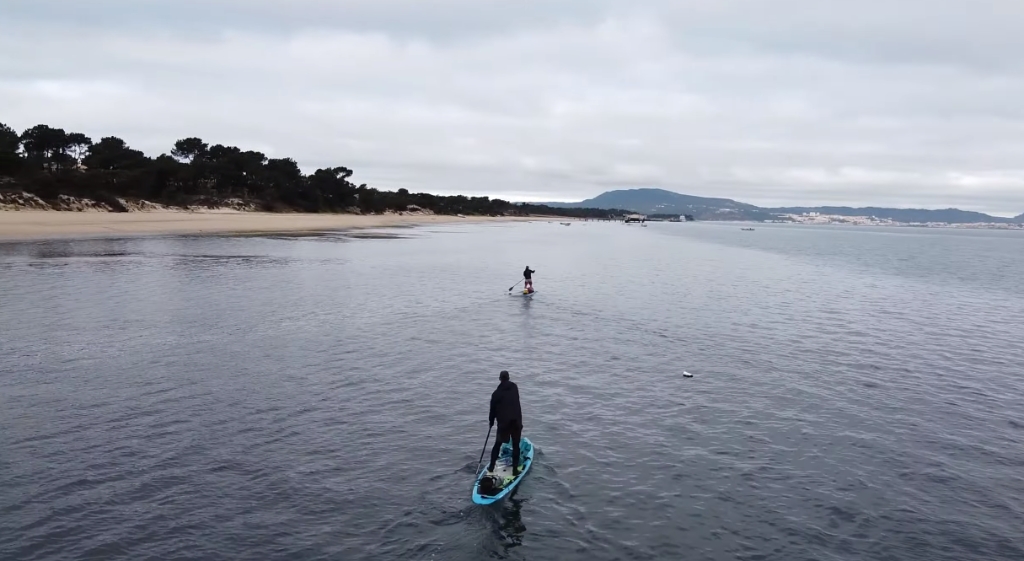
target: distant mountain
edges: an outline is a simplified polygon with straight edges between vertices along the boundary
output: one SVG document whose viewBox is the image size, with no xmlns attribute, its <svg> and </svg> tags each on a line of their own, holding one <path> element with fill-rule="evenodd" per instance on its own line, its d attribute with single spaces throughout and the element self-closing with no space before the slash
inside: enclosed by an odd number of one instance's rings
<svg viewBox="0 0 1024 561">
<path fill-rule="evenodd" d="M 698 220 L 770 220 L 777 217 L 753 205 L 742 203 L 729 199 L 700 197 L 681 194 L 661 189 L 647 188 L 608 191 L 590 199 L 579 202 L 567 203 L 543 203 L 553 207 L 572 208 L 626 209 L 643 214 L 691 214 Z"/>
<path fill-rule="evenodd" d="M 1022 213 L 1014 218 L 1013 220 L 1018 223 L 1024 223 L 1024 213 Z"/>
<path fill-rule="evenodd" d="M 572 208 L 626 209 L 643 214 L 691 214 L 698 220 L 708 221 L 719 220 L 734 220 L 755 221 L 779 219 L 779 215 L 815 212 L 843 216 L 868 216 L 908 223 L 940 222 L 945 223 L 1007 223 L 1024 222 L 1024 214 L 1011 218 L 994 217 L 988 214 L 951 208 L 935 210 L 925 209 L 905 209 L 874 207 L 790 207 L 764 208 L 730 199 L 692 196 L 654 188 L 637 188 L 608 191 L 593 198 L 578 202 L 558 202 L 542 203 L 552 207 Z"/>
</svg>

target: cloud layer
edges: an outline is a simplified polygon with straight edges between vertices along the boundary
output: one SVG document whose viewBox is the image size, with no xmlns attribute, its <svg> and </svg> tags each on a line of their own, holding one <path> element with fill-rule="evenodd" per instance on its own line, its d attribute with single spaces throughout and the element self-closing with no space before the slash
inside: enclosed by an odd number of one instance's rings
<svg viewBox="0 0 1024 561">
<path fill-rule="evenodd" d="M 963 208 L 1007 215 L 1024 211 L 1024 33 L 1024 5 L 1016 1 L 887 1 L 749 0 L 628 2 L 561 0 L 436 0 L 269 1 L 265 0 L 96 0 L 86 3 L 51 0 L 8 0 L 0 14 L 0 50 L 13 56 L 0 57 L 0 120 L 20 130 L 41 122 L 98 136 L 114 134 L 152 155 L 167 151 L 174 140 L 187 135 L 296 158 L 304 169 L 343 164 L 356 170 L 355 179 L 381 188 L 492 195 L 519 200 L 578 200 L 614 187 L 657 186 L 691 194 L 728 197 L 758 204 L 861 204 Z"/>
</svg>

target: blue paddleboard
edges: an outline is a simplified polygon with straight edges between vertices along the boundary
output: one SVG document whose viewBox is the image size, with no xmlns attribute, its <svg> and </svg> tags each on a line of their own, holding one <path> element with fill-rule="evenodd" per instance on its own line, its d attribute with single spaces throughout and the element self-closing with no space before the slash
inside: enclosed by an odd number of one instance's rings
<svg viewBox="0 0 1024 561">
<path fill-rule="evenodd" d="M 495 495 L 480 495 L 479 483 L 487 472 L 487 465 L 483 466 L 474 484 L 472 492 L 472 499 L 474 503 L 484 505 L 493 503 L 503 498 L 514 489 L 525 476 L 532 465 L 534 454 L 534 448 L 531 441 L 527 437 L 522 437 L 520 443 L 520 457 L 521 471 L 518 477 L 512 478 L 512 453 L 511 442 L 503 443 L 493 474 L 503 481 L 503 487 Z"/>
</svg>

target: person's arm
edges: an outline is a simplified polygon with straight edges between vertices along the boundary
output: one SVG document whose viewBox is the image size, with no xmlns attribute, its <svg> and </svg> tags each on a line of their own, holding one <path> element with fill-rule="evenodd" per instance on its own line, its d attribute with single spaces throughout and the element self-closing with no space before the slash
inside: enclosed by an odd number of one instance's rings
<svg viewBox="0 0 1024 561">
<path fill-rule="evenodd" d="M 497 392 L 493 392 L 491 398 L 490 402 L 489 415 L 489 426 L 493 426 L 495 420 L 496 414 L 496 398 Z"/>
</svg>

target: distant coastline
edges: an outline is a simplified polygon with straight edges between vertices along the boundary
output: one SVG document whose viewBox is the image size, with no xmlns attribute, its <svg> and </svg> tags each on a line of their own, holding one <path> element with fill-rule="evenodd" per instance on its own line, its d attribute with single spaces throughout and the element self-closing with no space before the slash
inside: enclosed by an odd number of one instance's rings
<svg viewBox="0 0 1024 561">
<path fill-rule="evenodd" d="M 972 224 L 980 227 L 999 224 L 1012 225 L 1024 223 L 1024 213 L 1011 218 L 994 216 L 979 212 L 949 208 L 941 209 L 825 206 L 817 207 L 760 207 L 730 199 L 687 195 L 657 188 L 635 188 L 607 191 L 593 198 L 577 202 L 548 202 L 539 204 L 564 208 L 623 208 L 638 213 L 650 215 L 692 215 L 698 221 L 802 222 L 823 223 L 827 222 L 884 225 L 937 227 L 941 225 Z"/>
<path fill-rule="evenodd" d="M 346 167 L 321 168 L 310 174 L 303 173 L 292 158 L 268 158 L 264 153 L 218 144 L 211 145 L 194 136 L 176 141 L 170 151 L 153 158 L 129 147 L 124 140 L 109 135 L 96 142 L 84 134 L 40 124 L 19 133 L 0 122 L 0 211 L 94 211 L 114 214 L 146 212 L 240 212 L 289 215 L 310 214 L 357 216 L 464 216 L 500 218 L 542 216 L 613 220 L 632 214 L 675 217 L 677 221 L 732 221 L 925 227 L 956 227 L 1022 229 L 1024 213 L 1012 218 L 995 217 L 984 213 L 954 209 L 906 209 L 875 207 L 803 207 L 765 208 L 724 198 L 698 197 L 655 188 L 618 189 L 578 202 L 517 203 L 490 197 L 445 196 L 401 190 L 387 191 L 352 182 L 353 171 Z"/>
<path fill-rule="evenodd" d="M 799 224 L 818 225 L 878 226 L 887 227 L 945 228 L 970 229 L 1024 230 L 1024 223 L 1016 222 L 953 222 L 927 221 L 923 222 L 894 220 L 889 218 L 879 218 L 875 216 L 865 216 L 824 214 L 812 211 L 799 214 L 790 214 L 780 215 L 780 220 L 767 222 L 779 222 Z"/>
</svg>

